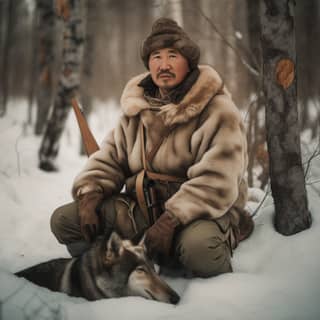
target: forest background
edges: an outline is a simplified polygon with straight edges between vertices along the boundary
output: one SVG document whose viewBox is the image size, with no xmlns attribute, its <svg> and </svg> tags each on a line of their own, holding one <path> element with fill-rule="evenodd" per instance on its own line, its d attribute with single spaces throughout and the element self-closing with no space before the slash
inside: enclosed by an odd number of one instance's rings
<svg viewBox="0 0 320 320">
<path fill-rule="evenodd" d="M 264 111 L 265 106 L 262 91 L 262 59 L 260 39 L 260 1 L 244 0 L 203 0 L 199 1 L 185 0 L 139 0 L 135 1 L 119 0 L 97 0 L 93 1 L 83 1 L 82 16 L 84 20 L 84 54 L 81 69 L 80 96 L 87 115 L 96 110 L 98 105 L 104 108 L 114 104 L 119 105 L 120 95 L 127 81 L 135 75 L 145 71 L 140 55 L 141 44 L 150 31 L 153 21 L 160 16 L 167 16 L 176 20 L 199 45 L 201 49 L 201 63 L 212 65 L 221 74 L 237 105 L 243 112 L 247 127 L 250 157 L 248 175 L 249 185 L 264 188 L 268 181 L 268 159 L 265 140 Z M 0 94 L 1 98 L 0 113 L 4 115 L 11 99 L 27 99 L 29 111 L 26 124 L 34 129 L 37 135 L 42 135 L 55 97 L 59 75 L 61 71 L 63 40 L 63 19 L 53 12 L 53 16 L 42 17 L 46 3 L 52 5 L 52 1 L 38 0 L 0 0 Z M 307 146 L 310 140 L 319 139 L 319 79 L 320 75 L 316 69 L 320 48 L 317 36 L 320 30 L 320 3 L 316 0 L 296 1 L 295 12 L 297 61 L 298 103 L 300 115 L 301 132 L 308 132 L 303 143 Z M 37 112 L 39 99 L 38 89 L 45 76 L 41 60 L 46 52 L 43 44 L 44 30 L 51 33 L 49 37 L 52 48 L 46 59 L 51 69 L 50 88 L 45 97 L 46 107 L 41 106 L 42 112 Z"/>
</svg>

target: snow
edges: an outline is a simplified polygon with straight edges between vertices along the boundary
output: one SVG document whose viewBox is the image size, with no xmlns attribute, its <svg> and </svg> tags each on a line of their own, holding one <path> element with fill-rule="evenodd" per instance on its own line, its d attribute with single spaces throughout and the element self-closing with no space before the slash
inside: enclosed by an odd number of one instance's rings
<svg viewBox="0 0 320 320">
<path fill-rule="evenodd" d="M 55 293 L 14 276 L 13 273 L 23 268 L 57 257 L 69 257 L 66 249 L 56 241 L 50 230 L 49 222 L 51 214 L 56 207 L 71 200 L 70 190 L 73 179 L 85 163 L 86 157 L 78 157 L 79 141 L 78 129 L 73 114 L 69 117 L 66 130 L 63 136 L 59 159 L 60 173 L 44 173 L 37 168 L 37 153 L 41 140 L 33 135 L 31 129 L 23 123 L 26 118 L 26 107 L 24 101 L 12 101 L 8 109 L 9 113 L 5 117 L 0 119 L 0 141 L 1 145 L 0 170 L 0 199 L 1 205 L 0 226 L 0 319 L 7 319 L 109 319 L 224 319 L 263 319 L 320 319 L 320 277 L 318 272 L 320 268 L 320 258 L 318 246 L 320 242 L 319 184 L 308 186 L 309 205 L 313 218 L 312 228 L 289 237 L 282 236 L 274 230 L 272 223 L 274 210 L 271 196 L 267 196 L 255 217 L 255 230 L 252 236 L 241 244 L 234 254 L 233 260 L 234 272 L 209 279 L 199 279 L 165 278 L 181 296 L 181 301 L 177 306 L 151 301 L 136 297 L 131 297 L 90 302 L 83 299 L 69 297 L 61 293 Z M 94 133 L 99 143 L 103 136 L 114 124 L 119 115 L 113 102 L 106 107 L 97 102 L 99 114 L 89 122 L 95 127 Z M 253 189 L 248 205 L 252 213 L 265 195 L 261 190 Z M 319 174 L 319 159 L 315 158 L 309 173 L 313 180 L 320 179 L 312 176 L 313 172 Z"/>
<path fill-rule="evenodd" d="M 243 36 L 241 32 L 237 30 L 236 32 L 235 30 L 235 37 L 240 40 L 244 39 L 243 38 Z"/>
</svg>

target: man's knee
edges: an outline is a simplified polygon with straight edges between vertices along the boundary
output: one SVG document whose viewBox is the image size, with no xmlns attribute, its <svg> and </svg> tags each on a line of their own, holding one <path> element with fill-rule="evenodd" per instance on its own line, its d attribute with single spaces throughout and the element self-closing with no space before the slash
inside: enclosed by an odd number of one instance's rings
<svg viewBox="0 0 320 320">
<path fill-rule="evenodd" d="M 74 202 L 67 204 L 57 208 L 53 213 L 50 220 L 50 226 L 52 232 L 60 243 L 64 244 L 68 244 L 75 241 L 82 240 L 82 236 L 80 230 L 80 221 L 78 215 L 77 208 L 77 204 Z"/>
<path fill-rule="evenodd" d="M 180 261 L 186 269 L 187 271 L 191 272 L 193 276 L 208 277 L 227 272 L 232 272 L 231 261 L 231 255 L 227 240 L 214 221 L 198 220 L 191 224 L 185 229 L 181 233 L 178 238 L 177 244 L 178 256 Z"/>
<path fill-rule="evenodd" d="M 63 236 L 63 212 L 61 209 L 61 207 L 58 207 L 53 213 L 51 216 L 50 223 L 51 230 L 52 232 L 60 243 L 64 243 Z"/>
</svg>

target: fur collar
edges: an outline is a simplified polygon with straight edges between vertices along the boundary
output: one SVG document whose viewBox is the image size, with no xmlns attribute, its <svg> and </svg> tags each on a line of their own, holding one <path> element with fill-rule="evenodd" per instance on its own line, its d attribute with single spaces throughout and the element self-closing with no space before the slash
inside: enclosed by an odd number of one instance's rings
<svg viewBox="0 0 320 320">
<path fill-rule="evenodd" d="M 222 90 L 226 93 L 223 82 L 220 76 L 211 66 L 199 66 L 200 72 L 198 79 L 181 101 L 177 104 L 171 103 L 161 107 L 158 112 L 162 117 L 166 126 L 185 123 L 195 116 L 199 115 L 213 97 Z M 138 85 L 149 73 L 144 73 L 135 77 L 129 81 L 124 90 L 120 101 L 121 103 L 122 109 L 125 115 L 131 117 L 136 115 L 145 110 L 150 109 L 150 106 L 144 97 L 144 89 Z"/>
</svg>

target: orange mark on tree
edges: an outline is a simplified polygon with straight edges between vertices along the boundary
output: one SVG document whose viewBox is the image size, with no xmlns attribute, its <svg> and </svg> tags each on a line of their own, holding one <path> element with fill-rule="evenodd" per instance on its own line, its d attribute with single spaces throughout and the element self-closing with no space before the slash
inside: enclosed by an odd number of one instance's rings
<svg viewBox="0 0 320 320">
<path fill-rule="evenodd" d="M 56 0 L 56 8 L 58 16 L 62 17 L 64 20 L 68 20 L 68 19 L 70 16 L 70 11 L 69 0 Z"/>
<path fill-rule="evenodd" d="M 269 155 L 264 143 L 260 143 L 257 148 L 256 155 L 257 161 L 261 164 L 267 164 L 269 161 Z"/>
<path fill-rule="evenodd" d="M 295 67 L 294 62 L 290 59 L 283 59 L 279 60 L 276 66 L 276 77 L 278 84 L 279 84 L 285 89 L 286 89 L 290 86 L 294 79 L 295 75 Z"/>
<path fill-rule="evenodd" d="M 47 67 L 46 65 L 40 74 L 40 82 L 48 86 L 49 84 L 50 86 L 51 80 L 50 73 L 48 65 Z"/>
</svg>

